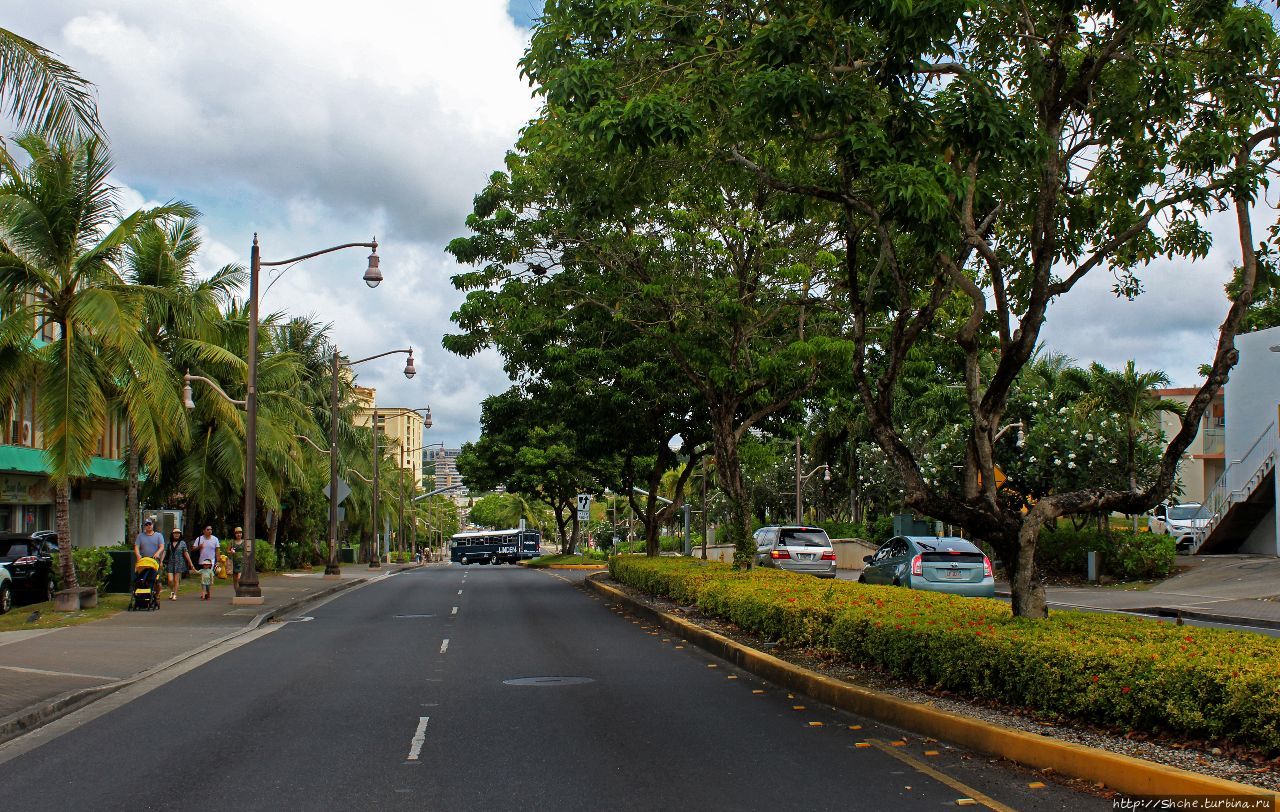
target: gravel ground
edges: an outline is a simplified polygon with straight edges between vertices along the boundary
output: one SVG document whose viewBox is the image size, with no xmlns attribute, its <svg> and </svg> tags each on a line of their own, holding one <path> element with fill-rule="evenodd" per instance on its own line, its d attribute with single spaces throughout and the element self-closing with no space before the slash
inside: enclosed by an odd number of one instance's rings
<svg viewBox="0 0 1280 812">
<path fill-rule="evenodd" d="M 764 651 L 792 663 L 859 686 L 884 692 L 901 699 L 921 703 L 930 703 L 940 709 L 1010 728 L 1139 758 L 1169 766 L 1280 792 L 1280 758 L 1267 761 L 1257 754 L 1228 752 L 1211 744 L 1164 739 L 1157 740 L 1134 736 L 1062 720 L 1045 718 L 1028 709 L 965 700 L 943 693 L 933 692 L 891 675 L 847 663 L 812 650 L 783 649 L 720 620 L 702 615 L 695 608 L 679 606 L 667 600 L 654 598 L 629 587 L 610 580 L 610 584 L 652 607 L 678 616 L 744 644 Z"/>
</svg>

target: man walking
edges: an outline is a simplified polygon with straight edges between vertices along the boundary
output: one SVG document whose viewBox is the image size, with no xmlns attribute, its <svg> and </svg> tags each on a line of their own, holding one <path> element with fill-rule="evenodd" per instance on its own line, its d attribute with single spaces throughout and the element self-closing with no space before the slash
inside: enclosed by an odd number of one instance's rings
<svg viewBox="0 0 1280 812">
<path fill-rule="evenodd" d="M 214 571 L 216 567 L 219 545 L 219 539 L 213 535 L 212 526 L 206 525 L 201 536 L 197 538 L 195 545 L 198 555 L 197 566 L 201 571 L 202 594 L 201 599 L 208 601 L 211 597 L 211 589 Z"/>
<path fill-rule="evenodd" d="M 164 537 L 154 530 L 154 521 L 150 516 L 144 520 L 142 531 L 135 537 L 134 550 L 136 560 L 147 556 L 155 559 L 158 563 L 162 561 L 162 553 L 164 546 Z"/>
</svg>

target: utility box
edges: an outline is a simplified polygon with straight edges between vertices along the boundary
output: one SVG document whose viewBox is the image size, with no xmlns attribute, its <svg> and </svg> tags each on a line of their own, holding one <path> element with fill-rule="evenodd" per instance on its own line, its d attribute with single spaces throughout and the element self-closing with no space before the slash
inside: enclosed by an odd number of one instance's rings
<svg viewBox="0 0 1280 812">
<path fill-rule="evenodd" d="M 110 550 L 107 551 L 111 561 L 111 568 L 104 591 L 108 593 L 130 593 L 132 579 L 133 557 L 132 551 Z"/>
<path fill-rule="evenodd" d="M 355 564 L 355 547 L 342 547 L 340 551 L 341 555 L 341 562 L 345 564 Z"/>
<path fill-rule="evenodd" d="M 911 513 L 896 514 L 893 518 L 893 535 L 898 536 L 934 536 L 934 530 L 930 522 L 926 520 L 916 519 Z"/>
</svg>

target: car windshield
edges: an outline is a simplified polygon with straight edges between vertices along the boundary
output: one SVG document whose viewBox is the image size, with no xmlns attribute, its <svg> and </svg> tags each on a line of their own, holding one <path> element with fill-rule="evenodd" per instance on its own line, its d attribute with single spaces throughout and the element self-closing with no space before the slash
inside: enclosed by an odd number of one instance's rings
<svg viewBox="0 0 1280 812">
<path fill-rule="evenodd" d="M 824 530 L 819 529 L 796 529 L 792 530 L 782 530 L 781 535 L 781 543 L 786 546 L 799 547 L 831 547 L 831 543 Z"/>
<path fill-rule="evenodd" d="M 12 542 L 8 542 L 0 541 L 0 557 L 9 558 L 15 558 L 29 555 L 29 549 L 27 543 L 18 541 Z"/>
<path fill-rule="evenodd" d="M 1200 505 L 1180 505 L 1169 508 L 1167 513 L 1168 519 L 1184 521 L 1192 519 L 1198 512 Z"/>
</svg>

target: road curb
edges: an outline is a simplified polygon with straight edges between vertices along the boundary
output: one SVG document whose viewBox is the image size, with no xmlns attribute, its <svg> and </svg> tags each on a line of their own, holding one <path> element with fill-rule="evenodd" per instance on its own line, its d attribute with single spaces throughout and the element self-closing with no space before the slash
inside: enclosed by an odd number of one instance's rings
<svg viewBox="0 0 1280 812">
<path fill-rule="evenodd" d="M 603 571 L 608 569 L 608 564 L 592 565 L 574 565 L 556 564 L 534 567 L 522 562 L 518 565 L 531 569 L 551 569 L 574 570 L 582 570 Z"/>
<path fill-rule="evenodd" d="M 1036 769 L 1050 768 L 1059 774 L 1088 780 L 1131 795 L 1247 795 L 1274 799 L 1275 794 L 1262 789 L 1072 743 L 1063 742 L 1036 734 L 1018 731 L 944 711 L 930 705 L 911 702 L 827 677 L 747 646 L 685 620 L 650 607 L 594 576 L 585 582 L 601 595 L 624 605 L 713 654 L 778 685 L 802 693 L 825 704 L 924 735 Z"/>
<path fill-rule="evenodd" d="M 330 586 L 318 592 L 312 593 L 257 615 L 243 627 L 176 656 L 139 674 L 99 686 L 73 690 L 26 708 L 0 720 L 0 741 L 1 745 L 144 679 L 148 678 L 237 637 L 254 631 L 266 623 L 309 603 L 368 582 L 368 578 L 362 577 Z M 404 571 L 414 567 L 405 567 L 391 573 Z"/>
</svg>

